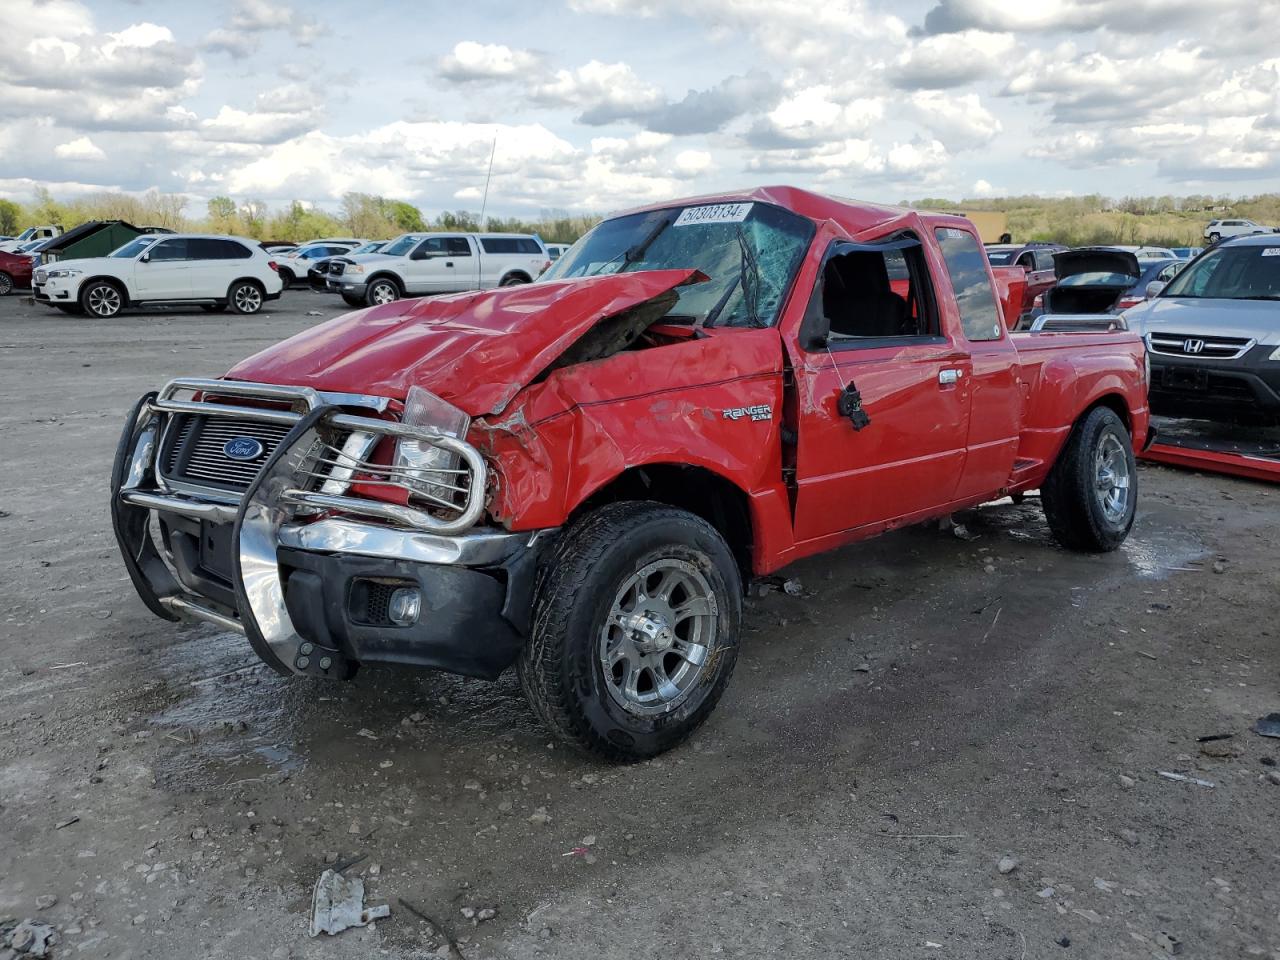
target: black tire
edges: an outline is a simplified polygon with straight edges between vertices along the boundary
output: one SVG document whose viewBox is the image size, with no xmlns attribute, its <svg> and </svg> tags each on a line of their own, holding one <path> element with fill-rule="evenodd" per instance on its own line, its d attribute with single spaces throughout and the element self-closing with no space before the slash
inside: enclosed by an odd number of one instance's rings
<svg viewBox="0 0 1280 960">
<path fill-rule="evenodd" d="M 218 303 L 214 304 L 202 304 L 201 309 L 206 312 L 212 313 L 225 311 L 229 308 L 227 303 Z"/>
<path fill-rule="evenodd" d="M 258 313 L 262 308 L 265 302 L 265 293 L 261 285 L 255 281 L 249 280 L 241 280 L 233 283 L 228 290 L 227 300 L 230 307 L 236 314 L 249 315 Z"/>
<path fill-rule="evenodd" d="M 80 312 L 96 319 L 111 319 L 118 315 L 127 303 L 125 292 L 118 284 L 108 280 L 94 280 L 84 286 L 80 292 L 79 301 Z"/>
<path fill-rule="evenodd" d="M 0 296 L 6 296 L 13 292 L 14 286 L 13 277 L 6 272 L 0 270 Z"/>
<path fill-rule="evenodd" d="M 1138 491 L 1136 464 L 1131 438 L 1120 416 L 1108 407 L 1100 406 L 1092 409 L 1075 424 L 1065 445 L 1041 490 L 1041 501 L 1052 534 L 1061 545 L 1072 550 L 1097 553 L 1116 550 L 1128 536 L 1134 521 Z M 1127 482 L 1122 509 L 1102 486 L 1105 476 L 1119 478 L 1122 471 Z M 1114 469 L 1105 473 L 1102 461 L 1104 454 L 1114 459 Z M 1111 496 L 1119 488 L 1111 487 Z"/>
<path fill-rule="evenodd" d="M 1209 235 L 1209 240 L 1211 244 L 1215 244 L 1220 241 L 1221 237 L 1219 233 L 1214 232 Z"/>
<path fill-rule="evenodd" d="M 398 300 L 404 296 L 399 284 L 390 276 L 380 276 L 372 279 L 368 284 L 365 296 L 365 305 L 374 306 Z"/>
<path fill-rule="evenodd" d="M 560 739 L 585 753 L 614 761 L 633 761 L 655 756 L 681 743 L 707 718 L 721 697 L 736 664 L 742 593 L 740 573 L 727 543 L 711 525 L 691 513 L 653 502 L 625 501 L 605 505 L 574 524 L 561 537 L 537 576 L 532 632 L 517 662 L 522 687 L 533 710 Z M 659 696 L 658 676 L 649 670 L 649 696 L 658 698 L 650 705 L 624 706 L 623 684 L 601 663 L 607 630 L 631 645 L 641 633 L 607 626 L 626 583 L 656 564 L 670 565 L 677 579 L 697 580 L 706 587 L 705 615 L 686 615 L 698 622 L 681 637 L 682 617 L 673 615 L 657 641 L 691 650 L 695 641 L 703 641 L 700 665 L 669 648 L 652 654 L 662 659 L 663 676 L 680 694 L 669 699 Z M 644 686 L 645 667 L 637 669 L 628 658 L 613 665 L 639 677 L 632 689 Z M 652 625 L 652 612 L 635 609 L 639 618 Z M 677 689 L 679 670 L 694 669 Z M 694 595 L 687 590 L 677 605 L 690 603 Z M 669 607 L 680 586 L 665 599 Z M 652 588 L 639 580 L 640 590 Z"/>
<path fill-rule="evenodd" d="M 513 275 L 503 278 L 500 282 L 500 287 L 508 287 L 530 283 L 531 279 L 518 275 Z"/>
<path fill-rule="evenodd" d="M 296 281 L 296 276 L 292 271 L 285 267 L 278 267 L 278 273 L 282 282 L 282 290 L 286 290 L 290 288 L 292 284 Z"/>
<path fill-rule="evenodd" d="M 362 307 L 366 305 L 363 299 L 344 292 L 341 296 L 345 303 L 353 307 Z"/>
</svg>

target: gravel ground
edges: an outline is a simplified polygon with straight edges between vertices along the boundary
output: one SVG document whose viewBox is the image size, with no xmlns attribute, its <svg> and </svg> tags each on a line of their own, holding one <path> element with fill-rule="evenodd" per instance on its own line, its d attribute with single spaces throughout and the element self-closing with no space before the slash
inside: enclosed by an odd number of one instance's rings
<svg viewBox="0 0 1280 960">
<path fill-rule="evenodd" d="M 248 353 L 339 312 L 335 298 L 297 290 L 254 319 L 194 312 L 133 314 L 105 324 L 58 315 L 13 296 L 0 301 L 0 419 L 12 469 L 0 515 L 0 577 L 5 599 L 0 644 L 0 916 L 47 922 L 59 931 L 53 957 L 136 958 L 432 957 L 509 958 L 859 957 L 863 958 L 1167 957 L 1158 935 L 1177 937 L 1184 958 L 1280 957 L 1279 743 L 1248 732 L 1255 718 L 1280 708 L 1277 680 L 1277 488 L 1144 466 L 1138 524 L 1123 551 L 1099 558 L 1068 555 L 1052 545 L 1036 502 L 994 504 L 961 518 L 976 540 L 918 527 L 794 567 L 804 593 L 751 599 L 739 671 L 713 719 L 688 745 L 652 762 L 621 768 L 591 763 L 552 745 L 527 711 L 512 676 L 490 683 L 372 668 L 344 686 L 283 679 L 259 666 L 242 640 L 208 626 L 172 626 L 151 616 L 132 593 L 108 527 L 106 476 L 123 415 L 136 397 L 174 375 L 216 375 Z M 391 904 L 391 918 L 332 937 L 307 938 L 311 887 L 329 862 L 360 856 L 345 874 L 364 877 L 367 904 Z M 1182 772 L 1214 786 L 1166 780 L 1156 771 Z"/>
</svg>

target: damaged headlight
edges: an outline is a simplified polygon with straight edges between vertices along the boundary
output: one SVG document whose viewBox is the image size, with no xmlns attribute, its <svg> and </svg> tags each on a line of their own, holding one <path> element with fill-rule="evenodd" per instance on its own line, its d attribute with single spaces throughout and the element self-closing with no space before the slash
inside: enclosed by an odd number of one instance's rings
<svg viewBox="0 0 1280 960">
<path fill-rule="evenodd" d="M 459 482 L 463 475 L 458 455 L 427 442 L 408 438 L 400 438 L 397 443 L 394 465 L 398 479 L 412 492 L 449 505 L 457 503 L 456 493 L 466 485 Z M 415 385 L 408 391 L 403 418 L 405 424 L 430 428 L 444 436 L 464 439 L 469 427 L 471 418 L 464 412 L 424 389 Z"/>
</svg>

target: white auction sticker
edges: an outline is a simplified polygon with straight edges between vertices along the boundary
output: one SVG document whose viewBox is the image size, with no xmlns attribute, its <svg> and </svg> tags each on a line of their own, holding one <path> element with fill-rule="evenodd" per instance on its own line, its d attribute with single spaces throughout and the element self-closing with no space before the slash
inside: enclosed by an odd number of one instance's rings
<svg viewBox="0 0 1280 960">
<path fill-rule="evenodd" d="M 743 222 L 751 212 L 753 203 L 742 203 L 720 204 L 685 208 L 673 223 L 673 227 L 713 223 L 734 223 Z"/>
<path fill-rule="evenodd" d="M 1280 256 L 1280 247 L 1271 247 L 1263 249 L 1261 256 L 1265 257 L 1276 256 Z"/>
</svg>

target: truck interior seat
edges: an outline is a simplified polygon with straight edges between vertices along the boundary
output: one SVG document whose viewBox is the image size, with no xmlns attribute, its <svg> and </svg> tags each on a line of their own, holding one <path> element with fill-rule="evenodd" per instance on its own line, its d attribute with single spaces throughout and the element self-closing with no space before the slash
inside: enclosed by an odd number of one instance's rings
<svg viewBox="0 0 1280 960">
<path fill-rule="evenodd" d="M 824 312 L 829 321 L 831 335 L 850 337 L 890 337 L 903 335 L 906 331 L 909 312 L 907 301 L 891 289 L 888 271 L 883 254 L 873 251 L 857 251 L 830 258 L 825 269 L 823 300 Z"/>
</svg>

